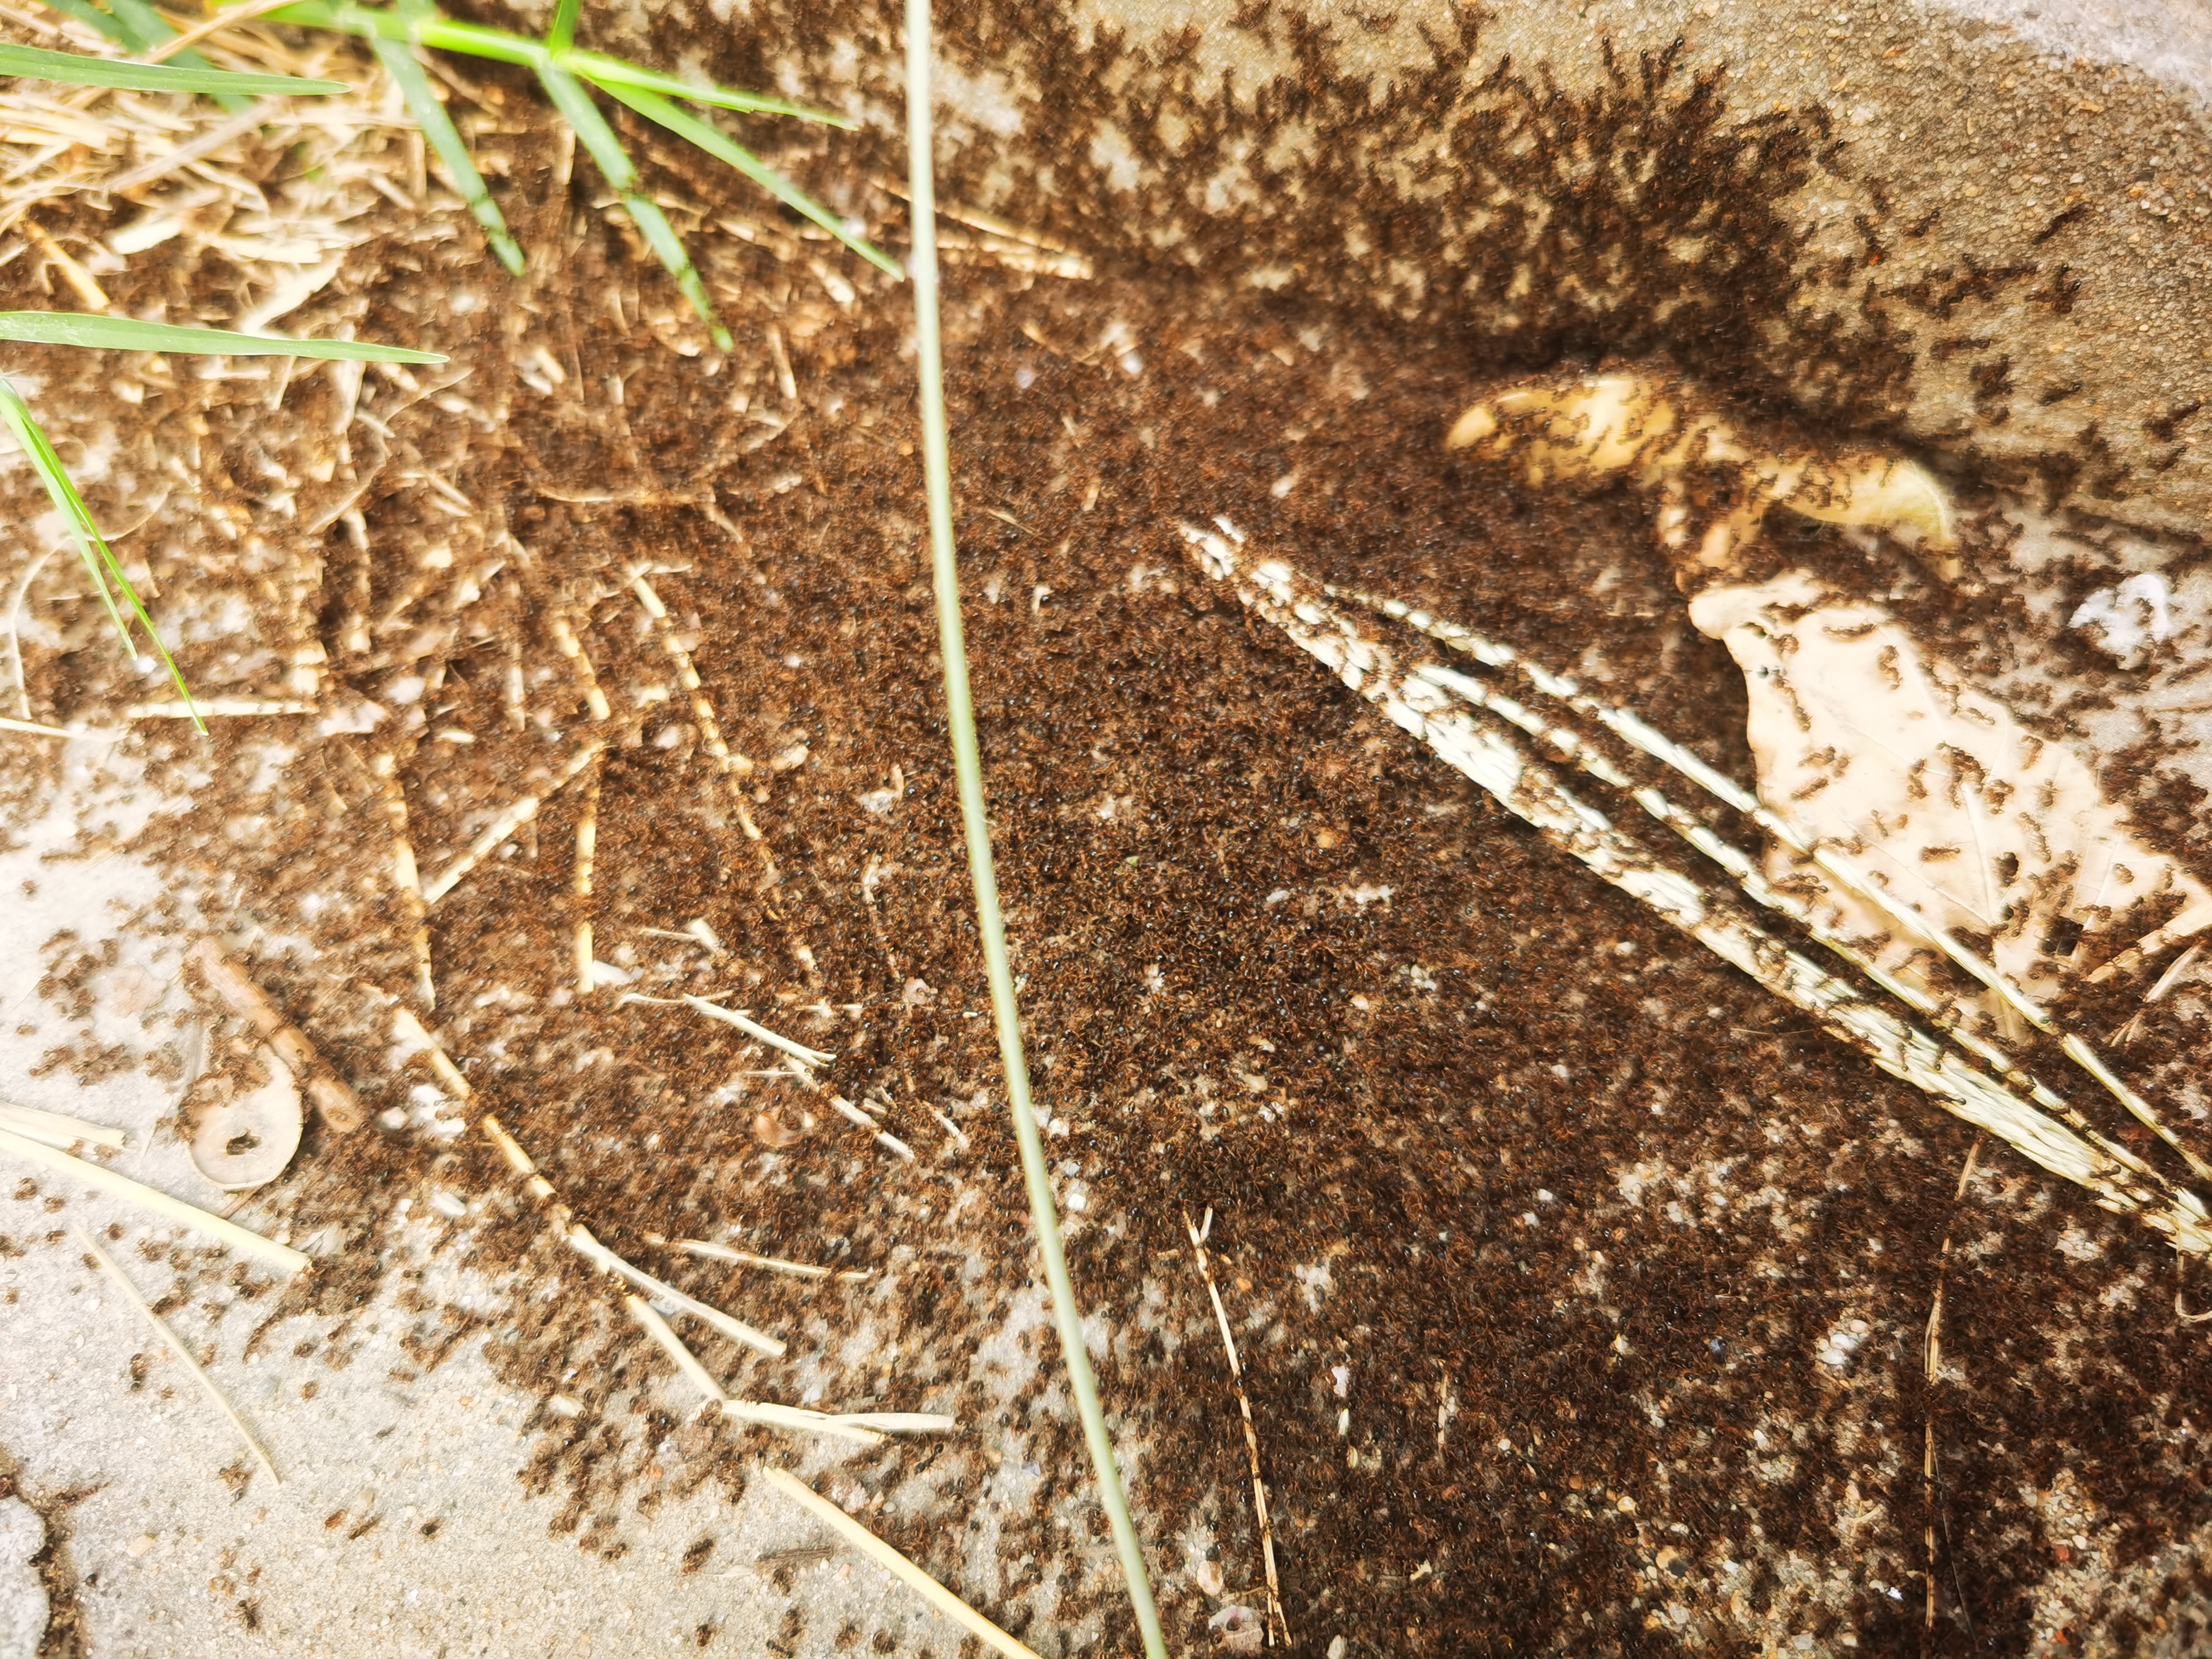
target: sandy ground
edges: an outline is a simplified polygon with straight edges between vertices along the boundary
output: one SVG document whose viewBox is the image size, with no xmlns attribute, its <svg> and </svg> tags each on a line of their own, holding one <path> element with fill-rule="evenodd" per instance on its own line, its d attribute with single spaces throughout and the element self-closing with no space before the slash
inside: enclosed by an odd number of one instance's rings
<svg viewBox="0 0 2212 1659">
<path fill-rule="evenodd" d="M 0 1209 L 0 1474 L 10 1471 L 21 1503 L 0 1500 L 0 1655 L 168 1656 L 207 1651 L 295 1655 L 641 1654 L 692 1644 L 738 1652 L 834 1653 L 862 1630 L 910 1651 L 953 1652 L 959 1633 L 762 1484 L 733 1503 L 709 1486 L 625 1526 L 629 1552 L 607 1563 L 548 1529 L 560 1498 L 528 1498 L 517 1483 L 536 1401 L 501 1384 L 473 1342 L 424 1374 L 402 1352 L 405 1293 L 455 1306 L 494 1304 L 498 1287 L 430 1255 L 431 1225 L 416 1227 L 421 1277 L 393 1273 L 389 1293 L 360 1311 L 343 1370 L 301 1358 L 331 1331 L 325 1319 L 283 1320 L 257 1333 L 258 1311 L 222 1288 L 167 1314 L 266 1446 L 283 1482 L 273 1487 L 176 1358 L 64 1230 L 89 1230 L 151 1298 L 167 1287 L 168 1252 L 205 1253 L 191 1237 L 124 1203 L 10 1164 Z M 131 1143 L 110 1167 L 191 1202 L 220 1211 L 229 1198 L 197 1173 L 183 1145 L 156 1130 L 178 1093 L 133 1068 L 91 1090 L 38 1065 L 57 1042 L 87 1037 L 144 1047 L 183 1034 L 198 1012 L 178 981 L 178 944 L 125 935 L 89 1030 L 38 994 L 35 963 L 63 927 L 98 941 L 156 891 L 156 872 L 124 854 L 69 860 L 82 824 L 114 825 L 156 805 L 110 763 L 107 744 L 72 744 L 49 808 L 0 859 L 9 902 L 0 914 L 5 1099 L 126 1129 Z M 841 1461 L 834 1448 L 791 1462 L 819 1486 Z M 51 1599 L 59 1647 L 40 1647 L 48 1620 L 39 1596 Z M 399 1200 L 433 1221 L 430 1193 Z"/>
</svg>

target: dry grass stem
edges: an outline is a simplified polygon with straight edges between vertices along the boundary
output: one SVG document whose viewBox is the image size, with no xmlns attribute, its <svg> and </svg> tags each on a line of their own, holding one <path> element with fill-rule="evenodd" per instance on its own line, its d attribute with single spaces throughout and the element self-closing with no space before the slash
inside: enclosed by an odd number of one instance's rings
<svg viewBox="0 0 2212 1659">
<path fill-rule="evenodd" d="M 951 1432 L 957 1429 L 957 1419 L 947 1414 L 913 1413 L 860 1413 L 833 1414 L 831 1420 L 843 1425 L 872 1429 L 887 1435 Z"/>
<path fill-rule="evenodd" d="M 1079 249 L 1047 234 L 1025 228 L 990 212 L 957 203 L 948 203 L 940 198 L 933 204 L 938 216 L 994 236 L 1052 252 L 1082 257 Z M 870 182 L 902 202 L 910 202 L 908 184 L 892 174 L 872 174 Z M 940 248 L 947 245 L 942 231 L 936 239 Z"/>
<path fill-rule="evenodd" d="M 1241 1359 L 1236 1347 L 1231 1325 L 1212 1275 L 1203 1239 L 1210 1230 L 1212 1213 L 1209 1208 L 1206 1232 L 1184 1217 L 1192 1251 L 1209 1296 L 1224 1346 L 1232 1388 L 1239 1406 L 1250 1470 L 1256 1518 L 1261 1542 L 1270 1618 L 1268 1640 L 1272 1646 L 1279 1636 L 1284 1648 L 1292 1644 L 1282 1605 L 1270 1514 L 1262 1476 L 1258 1437 L 1248 1395 L 1243 1386 Z"/>
<path fill-rule="evenodd" d="M 1934 1412 L 1931 1408 L 1924 1422 L 1923 1476 L 1926 1516 L 1924 1540 L 1927 1563 L 1924 1634 L 1933 1631 L 1936 1606 L 1936 1525 L 1938 1495 L 1936 1480 Z M 1941 1387 L 1941 1331 L 1948 1268 L 1953 1251 L 1952 1229 L 1948 1229 L 1939 1253 L 1938 1271 L 1924 1337 L 1923 1369 L 1926 1388 L 1931 1400 Z M 1963 1200 L 1983 1144 L 1983 1137 L 1978 1134 L 1964 1163 L 1954 1195 L 1954 1207 Z"/>
<path fill-rule="evenodd" d="M 766 331 L 771 360 L 776 376 L 778 388 L 787 405 L 798 402 L 798 391 L 790 360 L 781 329 L 771 323 Z"/>
<path fill-rule="evenodd" d="M 521 797 L 501 811 L 470 846 L 422 889 L 425 906 L 434 906 L 520 828 L 533 819 L 544 803 L 599 757 L 605 743 L 593 740 L 571 757 L 538 793 Z"/>
<path fill-rule="evenodd" d="M 50 236 L 45 229 L 27 218 L 21 221 L 19 227 L 42 253 L 51 266 L 58 272 L 74 292 L 85 310 L 105 313 L 112 303 L 88 270 Z"/>
<path fill-rule="evenodd" d="M 65 729 L 27 720 L 0 716 L 0 731 L 56 738 L 65 740 L 74 734 Z"/>
<path fill-rule="evenodd" d="M 569 1246 L 600 1269 L 702 1321 L 730 1339 L 772 1358 L 781 1358 L 787 1350 L 781 1341 L 679 1290 L 623 1259 L 595 1237 L 574 1216 L 527 1153 L 495 1115 L 486 1112 L 477 1121 L 477 1126 L 515 1175 L 523 1179 L 530 1196 L 547 1207 L 556 1231 Z"/>
<path fill-rule="evenodd" d="M 732 1026 L 809 1066 L 828 1066 L 836 1058 L 834 1054 L 817 1050 L 769 1030 L 740 1012 L 729 1010 L 693 994 L 684 994 L 679 1000 L 709 1018 Z M 623 1000 L 659 1001 L 632 994 Z"/>
<path fill-rule="evenodd" d="M 395 1039 L 422 1052 L 423 1057 L 442 1085 L 461 1103 L 472 1101 L 473 1091 L 466 1078 L 435 1036 L 412 1011 L 402 1006 L 393 1010 L 392 1028 Z"/>
<path fill-rule="evenodd" d="M 706 1399 L 720 1405 L 728 1396 L 660 1314 L 638 1296 L 626 1293 L 623 1299 L 625 1307 L 634 1319 L 672 1360 L 678 1372 Z"/>
<path fill-rule="evenodd" d="M 417 997 L 426 1009 L 435 1010 L 436 998 L 425 899 L 409 827 L 409 813 L 404 788 L 398 778 L 397 757 L 389 750 L 377 753 L 369 765 L 392 837 L 392 876 L 409 919 L 410 944 L 416 963 Z"/>
<path fill-rule="evenodd" d="M 651 1275 L 618 1255 L 599 1241 L 580 1222 L 571 1222 L 562 1236 L 574 1249 L 607 1273 L 621 1278 L 706 1323 L 731 1340 L 773 1358 L 782 1358 L 787 1350 L 783 1342 Z"/>
<path fill-rule="evenodd" d="M 611 717 L 611 708 L 596 675 L 595 670 L 568 618 L 556 612 L 550 620 L 550 628 L 556 647 L 569 662 L 581 684 L 589 712 L 595 721 L 605 721 Z"/>
<path fill-rule="evenodd" d="M 875 1141 L 906 1161 L 915 1161 L 915 1154 L 907 1144 L 882 1129 L 875 1121 L 849 1101 L 841 1097 L 831 1096 L 831 1103 L 834 1109 L 850 1121 L 870 1131 Z"/>
<path fill-rule="evenodd" d="M 171 1328 L 164 1322 L 120 1267 L 81 1228 L 70 1229 L 81 1245 L 150 1324 L 229 1422 L 274 1484 L 282 1485 L 272 1460 L 231 1403 Z"/>
<path fill-rule="evenodd" d="M 304 1034 L 280 1012 L 238 963 L 225 953 L 211 937 L 202 937 L 187 953 L 187 963 L 198 968 L 210 993 L 233 1013 L 248 1022 L 302 1083 L 303 1090 L 325 1122 L 338 1133 L 350 1133 L 366 1121 L 366 1111 L 352 1088 L 324 1060 Z"/>
<path fill-rule="evenodd" d="M 161 63 L 194 46 L 212 35 L 290 4 L 292 0 L 246 0 L 243 3 L 223 9 L 166 40 L 143 55 L 142 62 Z"/>
<path fill-rule="evenodd" d="M 169 1194 L 125 1177 L 97 1164 L 81 1159 L 9 1129 L 0 1127 L 0 1149 L 65 1178 L 71 1179 L 197 1231 L 219 1244 L 253 1256 L 288 1275 L 311 1265 L 306 1254 L 277 1243 Z"/>
<path fill-rule="evenodd" d="M 725 1417 L 735 1421 L 816 1434 L 864 1446 L 880 1445 L 886 1437 L 881 1431 L 857 1424 L 842 1417 L 769 1403 L 726 1399 L 723 1408 Z"/>
<path fill-rule="evenodd" d="M 773 1486 L 834 1529 L 846 1541 L 920 1592 L 935 1608 L 1008 1659 L 1039 1659 L 1035 1652 L 955 1595 L 912 1561 L 872 1534 L 845 1511 L 785 1471 L 764 1467 L 762 1475 Z"/>
<path fill-rule="evenodd" d="M 121 1151 L 128 1143 L 126 1132 L 65 1115 L 0 1102 L 0 1126 L 64 1152 L 81 1144 Z"/>
<path fill-rule="evenodd" d="M 729 749 L 691 656 L 681 641 L 663 604 L 641 566 L 628 572 L 631 587 L 642 608 L 647 611 L 690 699 L 702 743 L 717 765 L 741 827 L 749 840 L 758 842 L 761 836 L 738 781 L 752 775 L 757 769 L 750 757 Z"/>
<path fill-rule="evenodd" d="M 874 1269 L 836 1269 L 759 1255 L 708 1241 L 684 1239 L 673 1241 L 674 1247 L 694 1255 L 778 1272 L 807 1279 L 859 1281 L 873 1277 Z"/>
</svg>

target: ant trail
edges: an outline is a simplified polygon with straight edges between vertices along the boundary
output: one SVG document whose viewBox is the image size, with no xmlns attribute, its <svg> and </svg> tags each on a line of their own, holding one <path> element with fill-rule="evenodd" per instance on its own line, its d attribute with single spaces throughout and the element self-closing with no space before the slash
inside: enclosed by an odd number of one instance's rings
<svg viewBox="0 0 2212 1659">
<path fill-rule="evenodd" d="M 574 961 L 579 995 L 589 996 L 595 988 L 592 902 L 599 813 L 604 766 L 595 760 L 585 793 L 576 827 L 573 890 L 578 910 L 574 929 Z"/>
<path fill-rule="evenodd" d="M 435 1010 L 436 1001 L 426 900 L 409 827 L 409 811 L 403 787 L 398 775 L 398 757 L 392 750 L 382 750 L 373 755 L 368 766 L 379 793 L 392 836 L 392 879 L 400 891 L 416 963 L 416 996 L 425 1010 Z"/>
</svg>

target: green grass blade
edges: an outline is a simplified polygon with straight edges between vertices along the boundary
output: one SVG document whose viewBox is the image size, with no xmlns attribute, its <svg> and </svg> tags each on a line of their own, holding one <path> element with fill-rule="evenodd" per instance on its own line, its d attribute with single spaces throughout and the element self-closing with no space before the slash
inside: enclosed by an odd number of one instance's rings
<svg viewBox="0 0 2212 1659">
<path fill-rule="evenodd" d="M 37 311 L 0 312 L 0 342 L 70 345 L 99 349 L 237 356 L 273 356 L 425 364 L 442 363 L 447 360 L 440 354 L 374 343 L 241 334 L 228 331 L 149 322 L 112 315 Z"/>
<path fill-rule="evenodd" d="M 953 532 L 935 239 L 931 87 L 931 21 L 928 0 L 906 0 L 908 125 L 913 269 L 927 510 L 944 680 L 963 823 L 996 1030 L 1025 1182 L 1068 1381 L 1094 1468 L 1096 1492 L 1108 1518 L 1145 1651 L 1150 1659 L 1166 1659 L 1167 1651 L 1139 1540 L 1131 1518 L 1088 1353 L 1083 1321 L 1061 1243 L 1051 1182 L 1030 1095 L 1020 1022 L 995 878 L 979 748 L 968 675 Z"/>
<path fill-rule="evenodd" d="M 33 77 L 80 86 L 194 94 L 228 92 L 245 96 L 326 94 L 350 90 L 344 82 L 270 74 L 252 74 L 171 64 L 143 64 L 0 43 L 0 76 Z"/>
<path fill-rule="evenodd" d="M 733 339 L 717 315 L 703 283 L 678 234 L 659 207 L 649 199 L 632 192 L 623 198 L 624 204 L 644 236 L 701 319 L 708 324 L 714 344 L 725 352 L 732 348 Z"/>
<path fill-rule="evenodd" d="M 140 43 L 133 40 L 125 27 L 112 15 L 84 0 L 42 0 L 49 8 L 93 28 L 106 38 L 133 51 L 145 51 L 152 43 Z"/>
<path fill-rule="evenodd" d="M 524 258 L 459 132 L 410 46 L 377 37 L 371 41 L 372 50 L 398 87 L 410 111 L 480 226 L 497 258 L 512 276 L 521 276 L 525 269 Z"/>
<path fill-rule="evenodd" d="M 833 112 L 711 84 L 701 86 L 616 57 L 573 47 L 555 55 L 558 65 L 610 91 L 617 84 L 738 112 L 787 116 L 852 131 L 859 124 L 852 118 Z"/>
<path fill-rule="evenodd" d="M 628 194 L 635 189 L 636 172 L 612 128 L 575 76 L 549 61 L 538 68 L 538 77 L 558 112 L 568 121 L 603 175 L 617 191 Z"/>
<path fill-rule="evenodd" d="M 392 9 L 364 7 L 331 0 L 301 0 L 266 15 L 269 21 L 301 27 L 346 33 L 367 39 L 380 39 L 416 45 L 536 68 L 551 61 L 551 54 L 543 41 L 495 28 L 440 17 L 434 12 L 419 15 Z"/>
<path fill-rule="evenodd" d="M 853 118 L 832 112 L 709 83 L 699 86 L 621 58 L 568 46 L 557 48 L 544 41 L 485 26 L 429 15 L 415 16 L 396 9 L 364 7 L 335 0 L 300 0 L 268 15 L 270 21 L 404 42 L 537 68 L 550 64 L 604 87 L 619 83 L 741 112 L 770 114 L 814 121 L 850 131 L 858 125 Z M 48 0 L 72 15 L 88 0 Z"/>
<path fill-rule="evenodd" d="M 905 274 L 896 260 L 848 231 L 837 217 L 787 179 L 707 123 L 654 93 L 629 86 L 610 83 L 604 89 L 630 108 L 744 174 L 781 200 L 827 231 L 850 249 L 894 277 Z"/>
<path fill-rule="evenodd" d="M 50 8 L 90 27 L 133 53 L 150 51 L 176 33 L 151 8 L 142 3 L 131 8 L 125 0 L 118 0 L 116 12 L 106 11 L 86 0 L 43 0 Z M 232 92 L 220 91 L 211 94 L 217 104 L 230 113 L 240 113 L 251 107 L 252 100 Z M 208 70 L 213 68 L 200 53 L 186 51 L 170 60 L 177 66 Z"/>
<path fill-rule="evenodd" d="M 173 38 L 177 32 L 147 0 L 106 0 L 106 6 L 123 27 L 133 52 L 147 52 Z M 252 107 L 252 100 L 229 91 L 211 94 L 219 106 L 232 113 L 240 113 Z M 198 52 L 190 50 L 178 53 L 171 61 L 177 65 L 204 70 L 214 68 Z"/>
<path fill-rule="evenodd" d="M 727 350 L 732 339 L 717 316 L 704 286 L 675 231 L 658 206 L 636 191 L 636 172 L 615 131 L 578 79 L 550 62 L 538 68 L 539 78 L 559 112 L 567 119 L 598 167 L 619 194 L 639 229 L 700 316 L 707 323 L 717 347 Z"/>
<path fill-rule="evenodd" d="M 0 418 L 30 459 L 55 507 L 62 513 L 85 568 L 127 649 L 134 651 L 130 628 L 115 601 L 118 592 L 139 623 L 188 708 L 192 706 L 189 690 L 152 620 L 25 400 L 5 376 L 0 376 Z M 203 735 L 206 728 L 195 710 L 191 717 Z"/>
<path fill-rule="evenodd" d="M 556 55 L 564 52 L 573 46 L 580 0 L 557 0 L 556 10 L 546 39 L 549 48 Z"/>
</svg>

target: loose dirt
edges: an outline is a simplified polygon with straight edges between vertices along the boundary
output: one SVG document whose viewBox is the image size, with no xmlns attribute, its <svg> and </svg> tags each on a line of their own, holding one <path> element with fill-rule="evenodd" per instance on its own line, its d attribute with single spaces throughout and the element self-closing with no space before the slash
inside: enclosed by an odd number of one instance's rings
<svg viewBox="0 0 2212 1659">
<path fill-rule="evenodd" d="M 2212 1385 L 2203 1340 L 2169 1314 L 2176 1267 L 2159 1243 L 1989 1146 L 1955 1198 L 1974 1136 L 1571 865 L 1189 573 L 1176 526 L 1220 514 L 1327 578 L 1417 600 L 1587 677 L 1747 782 L 1741 683 L 1722 649 L 1690 629 L 1634 496 L 1534 497 L 1443 456 L 1441 433 L 1494 365 L 1443 339 L 1139 267 L 1067 283 L 979 262 L 947 275 L 958 527 L 994 834 L 1072 1259 L 1177 1646 L 1209 1646 L 1208 1616 L 1262 1594 L 1241 1425 L 1185 1224 L 1210 1210 L 1214 1267 L 1243 1356 L 1297 1652 L 1601 1654 L 1805 1636 L 1879 1651 L 2026 1651 L 2063 1626 L 2120 1649 L 2199 1640 L 2208 1588 L 2188 1547 L 2208 1504 L 2190 1402 Z M 302 668 L 321 716 L 135 724 L 125 750 L 192 805 L 129 839 L 173 872 L 173 903 L 133 928 L 224 933 L 390 1127 L 310 1132 L 288 1176 L 240 1213 L 319 1258 L 263 1310 L 329 1322 L 318 1364 L 345 1364 L 350 1315 L 377 1293 L 402 1200 L 459 1194 L 447 1247 L 511 1289 L 498 1316 L 418 1308 L 419 1366 L 479 1338 L 508 1382 L 544 1398 L 521 1478 L 595 1555 L 621 1554 L 626 1516 L 708 1484 L 737 1490 L 776 1435 L 692 1427 L 681 1384 L 478 1137 L 390 1038 L 393 1005 L 413 1005 L 576 1214 L 623 1256 L 792 1341 L 785 1363 L 685 1331 L 734 1395 L 844 1408 L 952 1411 L 959 1435 L 846 1459 L 831 1487 L 884 1535 L 1047 1653 L 1088 1632 L 1134 1650 L 1048 1333 L 987 1013 L 937 683 L 904 298 L 725 186 L 686 173 L 682 186 L 754 238 L 714 237 L 706 264 L 739 346 L 720 355 L 580 181 L 538 228 L 535 280 L 505 286 L 454 212 L 349 256 L 360 332 L 449 352 L 448 369 L 262 381 L 164 402 L 161 371 L 26 352 L 57 400 L 198 470 L 142 544 L 202 696 L 287 697 Z M 606 751 L 428 912 L 435 1011 L 416 1006 L 416 913 L 393 879 L 387 757 L 426 878 L 591 742 Z M 1939 589 L 1907 561 L 1804 532 L 1804 556 L 1850 568 L 1994 673 L 2014 599 Z M 25 642 L 28 696 L 40 716 L 105 721 L 141 696 L 97 627 Z M 714 994 L 836 1059 L 806 1082 L 740 1032 L 625 994 Z M 546 202 L 558 143 L 514 88 L 504 104 L 517 197 Z M 630 574 L 642 567 L 741 766 L 725 774 Z M 875 1275 L 823 1284 L 729 1268 L 668 1248 L 685 1237 Z M 99 931 L 52 946 L 50 995 L 100 994 Z M 622 984 L 579 989 L 573 932 L 585 917 Z M 1921 1346 L 1948 1236 L 1942 1374 L 1928 1384 Z M 830 1106 L 865 1101 L 918 1156 L 901 1161 Z M 574 892 L 577 818 L 597 791 L 593 894 Z M 164 281 L 136 262 L 110 289 L 134 308 Z M 595 721 L 565 628 L 611 707 Z M 1941 1538 L 1929 1632 L 1928 1529 Z"/>
</svg>

